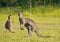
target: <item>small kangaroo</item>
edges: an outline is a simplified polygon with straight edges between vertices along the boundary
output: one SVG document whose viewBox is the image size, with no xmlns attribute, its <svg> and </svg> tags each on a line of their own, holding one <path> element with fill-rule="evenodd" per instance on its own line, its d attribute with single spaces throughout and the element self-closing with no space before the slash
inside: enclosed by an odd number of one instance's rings
<svg viewBox="0 0 60 42">
<path fill-rule="evenodd" d="M 27 18 L 23 18 L 22 15 L 22 13 L 20 12 L 18 12 L 19 19 L 21 30 L 23 30 L 23 26 L 25 26 L 27 28 L 29 37 L 31 37 L 31 32 L 33 31 L 37 34 L 38 38 L 40 34 L 39 33 L 36 27 L 36 26 L 35 22 L 31 19 Z"/>
<path fill-rule="evenodd" d="M 11 31 L 11 21 L 10 16 L 12 15 L 8 15 L 8 19 L 5 24 L 6 32 L 8 29 L 10 33 Z"/>
</svg>

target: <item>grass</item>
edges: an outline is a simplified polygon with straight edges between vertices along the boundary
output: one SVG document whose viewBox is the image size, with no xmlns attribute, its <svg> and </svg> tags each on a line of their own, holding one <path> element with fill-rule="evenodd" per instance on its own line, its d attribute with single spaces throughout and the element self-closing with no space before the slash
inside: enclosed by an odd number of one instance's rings
<svg viewBox="0 0 60 42">
<path fill-rule="evenodd" d="M 32 37 L 29 38 L 29 37 L 24 37 L 28 35 L 28 33 L 27 33 L 27 29 L 24 27 L 24 30 L 22 31 L 21 31 L 19 26 L 18 16 L 16 12 L 15 14 L 12 14 L 12 16 L 11 16 L 11 20 L 14 21 L 12 22 L 13 28 L 12 28 L 12 31 L 14 31 L 15 33 L 6 32 L 4 25 L 5 25 L 5 22 L 6 22 L 7 18 L 9 12 L 6 13 L 6 12 L 3 13 L 3 11 L 0 11 L 0 12 L 2 12 L 0 15 L 0 42 L 60 42 L 60 17 L 59 16 L 60 16 L 60 8 L 59 9 L 56 9 L 56 8 L 52 8 L 52 10 L 51 9 L 49 9 L 50 10 L 47 9 L 42 7 L 42 8 L 40 7 L 39 9 L 43 9 L 46 14 L 43 13 L 43 11 L 42 11 L 41 10 L 39 11 L 38 8 L 35 8 L 35 10 L 32 12 L 31 16 L 29 15 L 29 11 L 27 12 L 27 11 L 25 11 L 23 12 L 24 17 L 30 18 L 36 22 L 36 25 L 41 36 L 42 35 L 42 36 L 53 36 L 49 38 L 44 38 L 44 37 L 37 37 L 37 35 L 34 32 L 32 33 Z M 45 9 L 49 11 L 45 11 Z M 36 13 L 35 11 L 37 11 Z M 39 14 L 39 13 L 41 13 Z M 43 14 L 45 14 L 43 15 Z M 41 12 L 40 11 L 41 11 Z M 32 18 L 31 18 L 32 17 Z"/>
</svg>

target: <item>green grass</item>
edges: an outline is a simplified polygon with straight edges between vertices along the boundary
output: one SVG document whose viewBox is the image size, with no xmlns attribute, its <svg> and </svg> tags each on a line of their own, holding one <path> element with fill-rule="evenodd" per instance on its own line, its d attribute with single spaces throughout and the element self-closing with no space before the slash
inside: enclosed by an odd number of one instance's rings
<svg viewBox="0 0 60 42">
<path fill-rule="evenodd" d="M 60 17 L 60 7 L 54 6 L 56 7 L 50 6 L 45 6 L 47 7 L 43 6 L 36 6 L 38 7 L 31 8 L 31 14 L 36 15 L 42 17 Z M 0 8 L 0 14 L 13 14 L 11 15 L 16 14 L 18 13 L 14 10 L 20 10 L 21 11 L 22 10 L 24 15 L 29 16 L 31 15 L 29 15 L 30 13 L 30 9 L 21 9 L 21 7 L 19 6 L 15 6 L 17 7 L 13 7 L 11 10 L 10 7 L 4 7 Z"/>
<path fill-rule="evenodd" d="M 49 38 L 44 38 L 44 37 L 37 37 L 37 35 L 34 32 L 32 32 L 32 37 L 29 38 L 29 37 L 24 37 L 28 35 L 27 30 L 24 26 L 24 30 L 21 31 L 20 29 L 20 26 L 19 26 L 18 16 L 16 12 L 15 14 L 12 14 L 11 19 L 13 22 L 12 25 L 14 26 L 12 27 L 12 31 L 14 31 L 15 33 L 6 32 L 4 25 L 5 25 L 5 23 L 7 19 L 8 14 L 7 13 L 10 13 L 8 11 L 5 12 L 0 14 L 0 42 L 60 42 L 60 17 L 59 17 L 60 16 L 60 8 L 58 9 L 53 8 L 48 10 L 48 8 L 47 9 L 42 7 L 42 8 L 40 7 L 39 9 L 43 9 L 46 14 L 43 13 L 43 11 L 40 10 L 38 10 L 38 8 L 35 8 L 35 10 L 32 13 L 31 15 L 29 15 L 29 11 L 28 12 L 26 11 L 23 12 L 23 15 L 24 17 L 30 18 L 36 22 L 36 25 L 41 36 L 42 35 L 42 36 L 53 36 Z M 49 11 L 45 11 L 45 9 Z M 0 11 L 0 12 L 3 12 L 3 11 Z M 37 11 L 36 13 L 35 11 Z M 41 11 L 41 12 L 40 12 Z M 6 13 L 7 12 L 7 13 Z M 40 13 L 40 14 L 39 14 Z M 44 14 L 44 15 L 43 14 Z"/>
</svg>

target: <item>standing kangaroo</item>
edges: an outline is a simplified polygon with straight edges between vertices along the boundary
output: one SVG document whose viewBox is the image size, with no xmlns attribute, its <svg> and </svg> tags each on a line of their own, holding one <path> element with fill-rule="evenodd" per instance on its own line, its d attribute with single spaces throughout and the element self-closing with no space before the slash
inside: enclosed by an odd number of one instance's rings
<svg viewBox="0 0 60 42">
<path fill-rule="evenodd" d="M 5 24 L 5 25 L 6 30 L 10 30 L 8 31 L 11 32 L 11 21 L 10 16 L 12 15 L 8 15 L 8 19 Z"/>
<path fill-rule="evenodd" d="M 36 26 L 35 22 L 31 19 L 27 18 L 23 18 L 22 15 L 22 13 L 20 12 L 18 12 L 19 20 L 21 28 L 21 30 L 23 30 L 23 26 L 25 26 L 26 27 L 28 31 L 29 37 L 31 36 L 31 31 L 33 31 L 34 29 L 34 31 L 37 35 L 39 38 L 39 33 L 36 27 Z"/>
</svg>

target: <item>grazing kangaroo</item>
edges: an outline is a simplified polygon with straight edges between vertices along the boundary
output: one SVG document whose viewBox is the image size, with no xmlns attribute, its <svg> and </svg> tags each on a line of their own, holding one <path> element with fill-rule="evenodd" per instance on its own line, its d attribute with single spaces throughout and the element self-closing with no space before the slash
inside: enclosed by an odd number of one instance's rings
<svg viewBox="0 0 60 42">
<path fill-rule="evenodd" d="M 8 29 L 10 33 L 11 31 L 11 21 L 10 16 L 12 15 L 8 15 L 8 19 L 5 24 L 6 32 Z"/>
<path fill-rule="evenodd" d="M 39 38 L 39 33 L 36 27 L 36 26 L 35 22 L 31 19 L 27 18 L 23 18 L 22 15 L 22 13 L 20 12 L 18 12 L 19 19 L 21 30 L 23 30 L 23 26 L 25 26 L 26 27 L 28 31 L 29 37 L 31 36 L 31 32 L 34 31 L 37 35 Z"/>
</svg>

